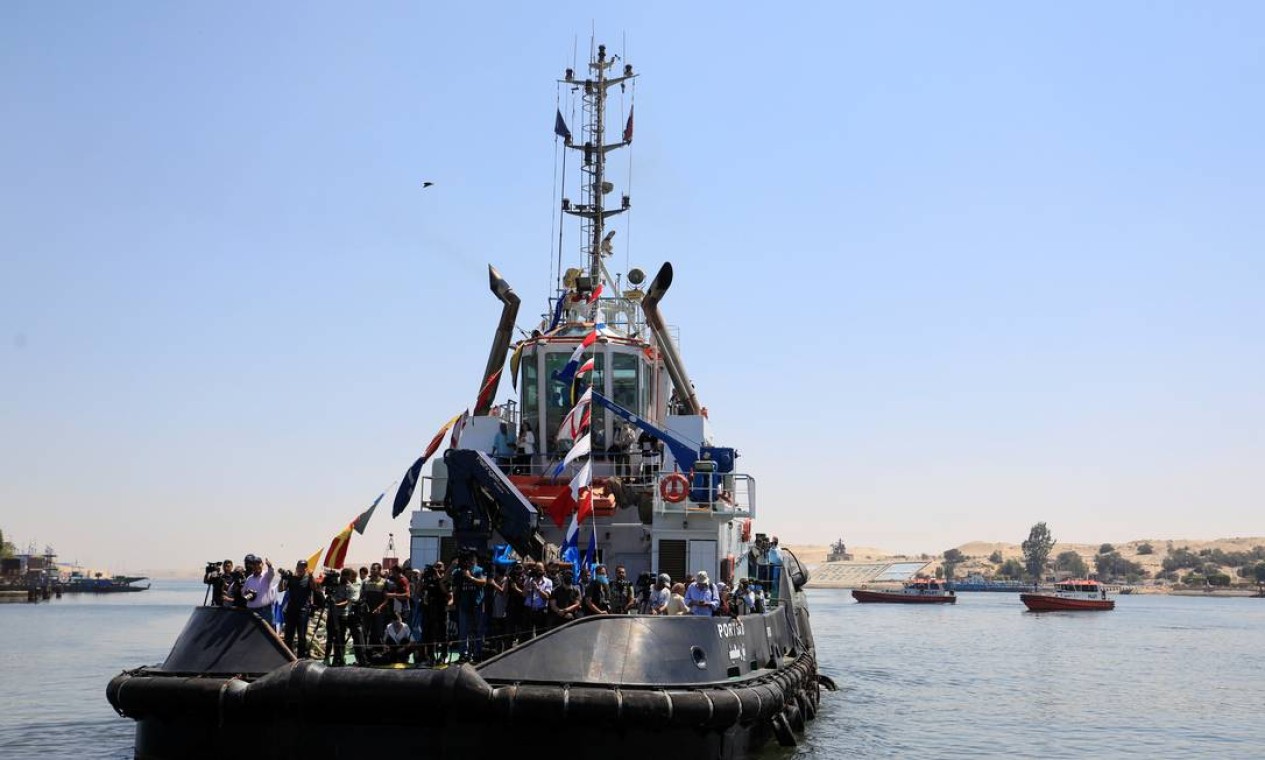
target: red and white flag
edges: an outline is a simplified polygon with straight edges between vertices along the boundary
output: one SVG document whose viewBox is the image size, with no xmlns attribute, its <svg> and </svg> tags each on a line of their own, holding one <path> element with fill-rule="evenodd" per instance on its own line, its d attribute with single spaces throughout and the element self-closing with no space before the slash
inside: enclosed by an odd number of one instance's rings
<svg viewBox="0 0 1265 760">
<path fill-rule="evenodd" d="M 561 440 L 577 440 L 583 431 L 588 426 L 590 418 L 590 407 L 593 389 L 589 388 L 580 396 L 575 405 L 564 418 L 559 428 L 557 438 Z"/>
</svg>

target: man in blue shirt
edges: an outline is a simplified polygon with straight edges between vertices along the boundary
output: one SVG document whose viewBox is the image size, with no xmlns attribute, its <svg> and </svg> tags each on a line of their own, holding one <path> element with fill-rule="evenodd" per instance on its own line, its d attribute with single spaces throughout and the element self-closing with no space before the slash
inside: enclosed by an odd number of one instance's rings
<svg viewBox="0 0 1265 760">
<path fill-rule="evenodd" d="M 504 470 L 508 468 L 515 450 L 515 439 L 510 435 L 507 423 L 501 422 L 493 442 L 492 454 L 500 468 Z"/>
<path fill-rule="evenodd" d="M 487 582 L 482 568 L 476 564 L 476 552 L 469 550 L 461 556 L 459 565 L 452 573 L 452 587 L 458 619 L 458 640 L 461 659 L 466 661 L 477 660 L 482 655 L 482 641 L 477 637 L 478 621 L 482 606 L 484 587 Z"/>
<path fill-rule="evenodd" d="M 719 606 L 719 597 L 716 587 L 710 583 L 707 571 L 699 571 L 696 576 L 696 580 L 686 591 L 684 599 L 691 614 L 702 616 L 711 616 Z"/>
<path fill-rule="evenodd" d="M 771 544 L 768 551 L 770 594 L 771 598 L 775 599 L 778 597 L 780 589 L 780 576 L 782 571 L 783 563 L 778 544 L 778 539 L 775 535 L 771 540 Z"/>
</svg>

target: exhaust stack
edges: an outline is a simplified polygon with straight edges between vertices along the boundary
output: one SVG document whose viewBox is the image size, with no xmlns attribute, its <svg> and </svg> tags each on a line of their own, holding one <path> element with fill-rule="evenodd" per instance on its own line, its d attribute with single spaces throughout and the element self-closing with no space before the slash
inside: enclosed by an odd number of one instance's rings
<svg viewBox="0 0 1265 760">
<path fill-rule="evenodd" d="M 653 280 L 642 302 L 642 307 L 649 325 L 655 335 L 664 359 L 664 363 L 679 397 L 688 413 L 695 415 L 701 414 L 701 407 L 677 349 L 667 330 L 658 306 L 659 302 L 666 293 L 672 282 L 673 270 L 670 262 L 665 262 Z"/>
<path fill-rule="evenodd" d="M 502 312 L 493 340 L 487 364 L 473 412 L 473 416 L 483 416 L 488 414 L 499 386 L 500 376 L 504 369 L 506 354 L 510 344 L 517 314 L 521 301 L 510 286 L 493 266 L 489 265 L 489 281 L 491 292 L 504 304 Z"/>
</svg>

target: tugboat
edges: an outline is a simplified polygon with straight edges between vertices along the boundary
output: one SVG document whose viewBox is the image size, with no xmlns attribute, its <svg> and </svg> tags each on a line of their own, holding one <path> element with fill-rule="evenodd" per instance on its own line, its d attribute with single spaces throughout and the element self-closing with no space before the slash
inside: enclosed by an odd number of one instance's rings
<svg viewBox="0 0 1265 760">
<path fill-rule="evenodd" d="M 936 604 L 955 604 L 957 599 L 954 591 L 937 579 L 921 577 L 904 583 L 901 590 L 881 590 L 853 589 L 851 593 L 854 599 L 860 603 Z"/>
<path fill-rule="evenodd" d="M 1070 579 L 1056 583 L 1053 592 L 1034 592 L 1021 594 L 1020 598 L 1031 612 L 1054 611 L 1109 610 L 1114 609 L 1115 601 L 1107 598 L 1106 588 L 1094 580 L 1078 579 Z"/>
<path fill-rule="evenodd" d="M 642 269 L 611 276 L 612 219 L 632 208 L 629 195 L 608 209 L 607 153 L 632 143 L 632 107 L 619 140 L 607 139 L 607 95 L 634 82 L 634 69 L 598 45 L 583 75 L 568 69 L 559 85 L 579 100 L 582 138 L 574 141 L 560 108 L 554 127 L 568 154 L 579 156 L 580 200 L 560 199 L 560 211 L 581 221 L 579 266 L 556 272 L 558 287 L 538 325 L 511 346 L 520 299 L 494 268 L 489 267 L 490 287 L 503 307 L 474 407 L 444 428 L 406 475 L 394 502 L 396 516 L 409 508 L 416 487 L 422 505 L 411 516 L 411 564 L 418 569 L 460 548 L 529 560 L 625 566 L 629 578 L 709 576 L 732 588 L 748 577 L 769 594 L 759 611 L 731 616 L 610 614 L 583 617 L 513 645 L 489 660 L 432 668 L 337 668 L 295 657 L 262 620 L 242 610 L 198 607 L 163 664 L 125 672 L 111 680 L 106 695 L 119 714 L 135 719 L 137 758 L 218 757 L 247 748 L 253 757 L 420 755 L 428 757 L 527 756 L 579 751 L 605 757 L 747 757 L 772 740 L 791 747 L 818 710 L 821 687 L 835 688 L 819 671 L 803 590 L 809 572 L 790 551 L 781 550 L 781 566 L 765 561 L 752 527 L 756 512 L 755 478 L 737 468 L 738 451 L 719 442 L 659 308 L 674 279 L 672 264 L 664 263 L 644 291 Z M 519 401 L 493 404 L 507 358 Z M 452 427 L 449 450 L 432 458 Z"/>
</svg>

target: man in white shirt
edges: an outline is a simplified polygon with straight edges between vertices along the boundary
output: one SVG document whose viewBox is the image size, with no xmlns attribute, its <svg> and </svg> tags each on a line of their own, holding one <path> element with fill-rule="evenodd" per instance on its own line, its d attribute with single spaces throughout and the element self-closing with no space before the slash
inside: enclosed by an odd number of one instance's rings
<svg viewBox="0 0 1265 760">
<path fill-rule="evenodd" d="M 386 661 L 394 663 L 404 663 L 408 660 L 411 641 L 411 628 L 403 622 L 399 611 L 392 611 L 392 622 L 388 623 L 384 630 L 384 643 L 386 647 Z"/>
<path fill-rule="evenodd" d="M 273 567 L 269 559 L 261 559 L 253 554 L 248 554 L 243 561 L 249 574 L 243 582 L 243 595 L 247 598 L 246 608 L 255 613 L 271 628 L 275 629 L 273 614 L 273 606 L 277 598 L 276 577 Z"/>
<path fill-rule="evenodd" d="M 649 606 L 649 614 L 660 615 L 666 614 L 666 609 L 671 598 L 671 593 L 670 584 L 671 580 L 669 574 L 663 573 L 658 576 L 656 586 L 650 593 Z"/>
<path fill-rule="evenodd" d="M 548 604 L 553 592 L 553 584 L 550 578 L 545 575 L 544 569 L 540 563 L 534 563 L 529 570 L 524 589 L 524 601 L 526 608 L 529 625 L 534 630 L 531 635 L 537 635 L 547 629 L 548 625 L 547 616 Z"/>
</svg>

